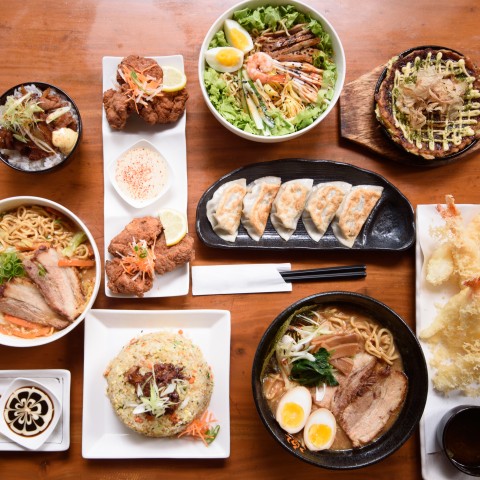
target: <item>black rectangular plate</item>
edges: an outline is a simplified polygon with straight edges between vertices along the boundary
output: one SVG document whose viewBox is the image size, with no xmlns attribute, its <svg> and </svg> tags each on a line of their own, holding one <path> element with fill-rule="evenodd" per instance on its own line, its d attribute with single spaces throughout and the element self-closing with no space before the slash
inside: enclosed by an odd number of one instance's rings
<svg viewBox="0 0 480 480">
<path fill-rule="evenodd" d="M 394 186 L 384 178 L 376 173 L 343 163 L 321 160 L 284 159 L 268 162 L 256 163 L 233 171 L 215 182 L 202 196 L 197 206 L 196 221 L 196 232 L 202 242 L 208 246 L 218 248 L 227 248 L 286 250 L 293 249 L 316 250 L 351 250 L 336 239 L 330 226 L 324 236 L 318 243 L 310 238 L 300 218 L 296 231 L 287 242 L 277 234 L 269 219 L 263 237 L 257 242 L 252 239 L 241 224 L 236 242 L 227 242 L 220 238 L 213 230 L 206 214 L 206 206 L 216 190 L 224 183 L 241 178 L 246 178 L 247 184 L 260 177 L 273 175 L 281 177 L 282 182 L 300 178 L 313 178 L 314 184 L 332 181 L 344 181 L 356 185 L 376 185 L 384 187 L 383 194 L 353 245 L 352 250 L 404 251 L 413 245 L 415 237 L 414 211 L 408 199 Z"/>
</svg>

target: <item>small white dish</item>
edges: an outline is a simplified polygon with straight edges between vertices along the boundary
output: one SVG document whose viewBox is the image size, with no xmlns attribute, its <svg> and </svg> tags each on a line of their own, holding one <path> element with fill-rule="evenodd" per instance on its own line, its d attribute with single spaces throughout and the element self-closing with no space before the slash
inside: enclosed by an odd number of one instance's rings
<svg viewBox="0 0 480 480">
<path fill-rule="evenodd" d="M 231 327 L 229 310 L 108 310 L 94 309 L 87 316 L 85 326 L 84 382 L 83 395 L 82 448 L 82 458 L 96 459 L 157 458 L 228 458 L 230 454 L 230 412 L 229 405 L 230 345 Z M 171 331 L 182 330 L 184 335 L 200 347 L 207 362 L 211 366 L 215 381 L 214 388 L 208 409 L 212 412 L 221 428 L 216 439 L 207 447 L 201 441 L 190 438 L 154 438 L 143 436 L 126 427 L 117 417 L 106 394 L 107 385 L 103 373 L 109 363 L 131 339 L 142 334 L 166 330 Z"/>
<path fill-rule="evenodd" d="M 146 207 L 156 202 L 166 194 L 173 182 L 173 171 L 167 158 L 148 140 L 142 139 L 132 145 L 110 163 L 108 167 L 108 172 L 109 178 L 118 195 L 126 202 L 133 207 L 138 209 Z M 158 167 L 160 170 L 159 175 L 167 176 L 164 184 L 156 194 L 145 199 L 139 198 L 135 198 L 129 195 L 126 188 L 122 188 L 121 184 L 117 180 L 117 170 L 120 160 L 131 151 L 136 149 L 142 149 L 149 150 L 159 156 L 160 161 Z M 131 173 L 137 176 L 136 181 L 141 181 L 143 187 L 148 184 L 147 179 L 141 179 L 141 164 L 137 170 L 131 164 Z M 158 183 L 152 179 L 151 183 Z"/>
<path fill-rule="evenodd" d="M 31 450 L 36 450 L 43 445 L 53 432 L 62 414 L 62 407 L 56 395 L 47 387 L 43 384 L 28 378 L 16 378 L 5 389 L 0 400 L 0 433 L 21 446 Z M 28 430 L 27 425 L 32 425 L 32 431 L 23 434 L 19 433 L 20 429 Z M 12 413 L 15 406 L 19 406 L 17 415 Z M 28 406 L 25 408 L 25 400 Z M 9 415 L 7 409 L 11 410 Z"/>
</svg>

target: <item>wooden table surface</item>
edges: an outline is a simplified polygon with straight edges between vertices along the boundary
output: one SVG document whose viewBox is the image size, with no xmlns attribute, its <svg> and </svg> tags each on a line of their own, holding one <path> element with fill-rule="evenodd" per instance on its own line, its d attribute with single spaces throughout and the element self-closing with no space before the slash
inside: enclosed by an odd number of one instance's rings
<svg viewBox="0 0 480 480">
<path fill-rule="evenodd" d="M 190 96 L 187 106 L 188 215 L 190 232 L 194 232 L 196 204 L 204 191 L 222 175 L 249 163 L 291 157 L 336 160 L 380 173 L 400 189 L 413 205 L 441 202 L 447 192 L 454 195 L 458 204 L 480 202 L 480 154 L 476 153 L 456 163 L 433 169 L 414 168 L 388 161 L 340 138 L 338 104 L 320 126 L 293 141 L 268 145 L 243 140 L 221 127 L 204 104 L 198 81 L 197 68 L 200 45 L 211 23 L 235 1 L 231 0 L 64 0 L 57 2 L 26 0 L 19 2 L 3 2 L 0 18 L 0 42 L 1 48 L 0 91 L 19 83 L 36 80 L 52 83 L 67 91 L 79 106 L 84 124 L 83 140 L 75 160 L 58 172 L 41 175 L 21 174 L 0 164 L 0 198 L 29 194 L 48 198 L 65 205 L 85 221 L 103 252 L 102 69 L 102 56 L 123 56 L 134 53 L 148 56 L 183 54 Z M 83 324 L 56 342 L 31 349 L 0 347 L 0 369 L 61 368 L 71 370 L 71 443 L 69 451 L 52 453 L 0 452 L 0 475 L 1 479 L 39 478 L 132 479 L 159 478 L 196 479 L 313 478 L 357 479 L 378 478 L 421 479 L 420 445 L 418 431 L 395 453 L 375 466 L 341 473 L 319 469 L 299 461 L 281 448 L 265 430 L 254 408 L 250 378 L 252 361 L 258 340 L 273 318 L 293 302 L 314 293 L 339 289 L 367 294 L 391 306 L 413 329 L 415 325 L 414 249 L 400 253 L 324 252 L 253 252 L 225 251 L 206 247 L 197 240 L 195 265 L 264 262 L 291 262 L 294 269 L 366 262 L 369 276 L 363 281 L 294 284 L 292 293 L 163 298 L 139 301 L 106 298 L 102 284 L 94 308 L 131 309 L 191 309 L 216 308 L 230 310 L 232 319 L 230 380 L 231 458 L 221 460 L 84 460 L 81 455 L 84 333 Z M 480 61 L 478 24 L 479 4 L 468 0 L 342 1 L 307 0 L 331 21 L 343 42 L 347 61 L 346 83 L 373 69 L 395 54 L 413 46 L 429 44 L 450 46 Z"/>
</svg>

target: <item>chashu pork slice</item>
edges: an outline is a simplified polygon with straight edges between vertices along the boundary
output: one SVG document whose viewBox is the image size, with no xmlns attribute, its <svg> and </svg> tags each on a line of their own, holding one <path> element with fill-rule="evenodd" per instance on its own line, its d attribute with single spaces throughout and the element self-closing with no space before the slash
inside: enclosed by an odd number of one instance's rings
<svg viewBox="0 0 480 480">
<path fill-rule="evenodd" d="M 58 261 L 63 257 L 53 248 L 40 247 L 36 250 L 32 259 L 24 259 L 23 264 L 26 272 L 40 290 L 48 305 L 56 312 L 63 317 L 72 322 L 82 313 L 85 302 L 85 298 L 81 288 L 81 284 L 76 270 L 71 267 L 58 267 Z"/>
<path fill-rule="evenodd" d="M 377 361 L 375 357 L 365 352 L 361 352 L 354 357 L 353 367 L 350 373 L 344 382 L 342 382 L 335 392 L 331 405 L 332 412 L 336 417 L 341 414 L 346 407 L 358 396 L 362 394 L 365 389 L 368 388 L 368 381 L 377 363 Z"/>
<path fill-rule="evenodd" d="M 68 321 L 62 318 L 51 309 L 45 301 L 42 295 L 35 285 L 27 279 L 23 278 L 15 278 L 5 284 L 0 286 L 0 312 L 11 315 L 35 323 L 47 326 L 51 326 L 57 329 L 62 329 L 69 325 Z"/>
<path fill-rule="evenodd" d="M 359 447 L 372 441 L 380 434 L 393 412 L 403 403 L 407 390 L 408 381 L 406 376 L 402 372 L 396 371 L 392 371 L 388 376 L 377 376 L 377 381 L 360 396 L 356 397 L 345 409 L 338 418 L 342 428 L 351 440 L 354 447 Z"/>
</svg>

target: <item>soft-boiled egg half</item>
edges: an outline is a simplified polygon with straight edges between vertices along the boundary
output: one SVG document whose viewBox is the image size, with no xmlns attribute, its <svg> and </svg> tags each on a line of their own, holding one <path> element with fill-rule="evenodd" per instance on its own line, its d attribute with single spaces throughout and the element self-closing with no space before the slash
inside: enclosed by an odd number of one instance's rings
<svg viewBox="0 0 480 480">
<path fill-rule="evenodd" d="M 205 59 L 208 65 L 217 71 L 222 72 L 233 72 L 239 70 L 243 63 L 244 55 L 242 51 L 233 47 L 218 47 L 208 50 L 205 54 Z"/>
<path fill-rule="evenodd" d="M 224 23 L 224 30 L 226 38 L 228 42 L 231 46 L 236 48 L 240 50 L 244 53 L 251 51 L 254 47 L 253 41 L 250 35 L 239 23 L 234 20 L 230 19 L 226 19 Z"/>
<path fill-rule="evenodd" d="M 311 413 L 305 425 L 303 434 L 304 438 L 304 442 L 307 448 L 312 451 L 318 451 L 330 448 L 335 438 L 336 432 L 336 421 L 334 415 L 327 409 L 321 408 Z"/>
<path fill-rule="evenodd" d="M 295 434 L 302 430 L 310 414 L 312 403 L 312 398 L 308 389 L 302 386 L 298 386 L 286 392 L 279 402 L 276 412 L 276 419 L 282 429 L 291 434 Z"/>
</svg>

